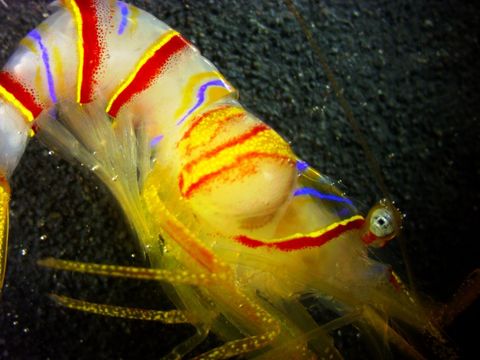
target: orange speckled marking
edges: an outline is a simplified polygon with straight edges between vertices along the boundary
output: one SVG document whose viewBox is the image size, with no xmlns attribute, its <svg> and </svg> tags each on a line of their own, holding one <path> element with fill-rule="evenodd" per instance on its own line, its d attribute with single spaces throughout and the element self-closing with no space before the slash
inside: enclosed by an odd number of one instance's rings
<svg viewBox="0 0 480 360">
<path fill-rule="evenodd" d="M 250 175 L 255 174 L 258 168 L 258 160 L 267 159 L 281 163 L 288 162 L 295 158 L 288 144 L 274 131 L 266 125 L 258 121 L 246 126 L 242 133 L 228 137 L 228 126 L 234 121 L 241 121 L 247 114 L 244 109 L 234 106 L 221 106 L 195 117 L 176 146 L 181 153 L 182 163 L 178 179 L 179 188 L 182 194 L 188 198 L 195 192 L 214 182 L 231 183 Z M 224 140 L 218 142 L 218 135 L 224 130 Z"/>
<path fill-rule="evenodd" d="M 238 120 L 246 116 L 245 112 L 241 107 L 221 106 L 211 110 L 210 110 L 202 114 L 191 121 L 190 125 L 181 138 L 177 146 L 184 154 L 188 156 L 191 155 L 193 151 L 199 147 L 206 145 L 214 140 L 230 121 Z M 191 136 L 194 131 L 202 133 L 202 136 Z"/>
<path fill-rule="evenodd" d="M 188 198 L 196 191 L 217 179 L 223 180 L 225 182 L 234 181 L 235 177 L 229 175 L 236 170 L 237 179 L 247 176 L 256 172 L 256 167 L 254 163 L 255 160 L 266 159 L 272 159 L 278 162 L 287 162 L 291 160 L 291 158 L 287 156 L 257 152 L 252 152 L 239 156 L 235 159 L 235 163 L 229 164 L 222 167 L 215 171 L 213 171 L 202 176 L 195 182 L 191 183 L 187 189 L 183 193 L 184 196 Z M 181 189 L 185 187 L 182 173 L 179 178 L 179 185 Z"/>
<path fill-rule="evenodd" d="M 181 155 L 182 163 L 180 172 L 178 176 L 178 183 L 181 193 L 188 198 L 195 192 L 214 182 L 230 183 L 256 173 L 260 159 L 274 161 L 280 163 L 293 162 L 294 156 L 290 147 L 276 132 L 260 121 L 246 123 L 243 132 L 234 136 L 228 136 L 229 125 L 234 121 L 240 121 L 247 116 L 247 112 L 241 107 L 224 105 L 208 111 L 198 116 L 191 121 L 177 145 Z M 223 139 L 218 135 L 222 133 Z"/>
</svg>

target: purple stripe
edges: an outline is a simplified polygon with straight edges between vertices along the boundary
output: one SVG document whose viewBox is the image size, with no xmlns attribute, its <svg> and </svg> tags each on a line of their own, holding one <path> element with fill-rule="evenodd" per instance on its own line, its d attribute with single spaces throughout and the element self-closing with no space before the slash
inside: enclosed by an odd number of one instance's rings
<svg viewBox="0 0 480 360">
<path fill-rule="evenodd" d="M 34 39 L 38 44 L 42 53 L 42 59 L 45 67 L 48 86 L 50 97 L 55 104 L 57 101 L 55 90 L 53 77 L 51 71 L 48 52 L 42 41 L 40 33 L 35 29 L 28 34 Z"/>
<path fill-rule="evenodd" d="M 121 35 L 123 34 L 127 25 L 128 20 L 128 16 L 129 12 L 128 6 L 126 3 L 119 1 L 118 0 L 117 5 L 119 7 L 122 17 L 119 26 L 118 30 L 118 34 Z"/>
<path fill-rule="evenodd" d="M 213 86 L 217 86 L 227 88 L 226 84 L 221 80 L 217 79 L 218 80 L 213 80 L 206 83 L 202 85 L 199 89 L 197 93 L 197 103 L 183 116 L 181 120 L 178 121 L 176 125 L 179 125 L 184 122 L 187 117 L 191 114 L 203 103 L 205 99 L 205 95 L 207 88 Z"/>
<path fill-rule="evenodd" d="M 155 137 L 151 140 L 150 145 L 152 147 L 156 146 L 164 137 L 164 135 L 160 134 L 162 135 L 159 135 Z"/>
<path fill-rule="evenodd" d="M 296 165 L 297 170 L 299 173 L 303 173 L 309 166 L 306 162 L 301 160 L 297 160 Z"/>
<path fill-rule="evenodd" d="M 305 188 L 300 188 L 296 190 L 295 191 L 293 195 L 296 196 L 308 195 L 311 196 L 324 200 L 329 200 L 339 202 L 343 202 L 353 206 L 352 201 L 346 198 L 334 195 L 328 194 L 324 194 L 316 190 L 316 189 L 304 187 Z"/>
</svg>

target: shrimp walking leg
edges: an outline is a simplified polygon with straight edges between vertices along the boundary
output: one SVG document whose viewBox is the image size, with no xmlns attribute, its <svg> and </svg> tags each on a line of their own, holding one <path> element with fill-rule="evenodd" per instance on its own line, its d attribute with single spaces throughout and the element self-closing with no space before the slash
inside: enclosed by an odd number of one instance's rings
<svg viewBox="0 0 480 360">
<path fill-rule="evenodd" d="M 266 346 L 277 336 L 278 331 L 275 327 L 271 327 L 273 328 L 268 330 L 264 334 L 233 341 L 231 341 L 219 347 L 213 349 L 194 358 L 195 360 L 204 359 L 208 359 L 212 360 L 217 359 L 224 359 L 240 355 L 261 349 Z"/>
<path fill-rule="evenodd" d="M 78 272 L 95 275 L 138 279 L 143 280 L 161 280 L 176 283 L 186 283 L 190 285 L 199 285 L 210 282 L 216 278 L 214 274 L 192 274 L 187 272 L 123 266 L 97 264 L 63 260 L 50 258 L 38 261 L 39 265 L 54 269 Z M 173 324 L 190 322 L 187 317 L 185 312 L 176 310 L 168 311 L 158 311 L 93 303 L 54 294 L 50 296 L 59 304 L 72 309 L 107 316 L 134 319 L 157 321 Z M 221 359 L 242 354 L 260 349 L 275 339 L 279 332 L 278 326 L 270 316 L 258 306 L 248 300 L 246 296 L 239 293 L 237 299 L 241 299 L 245 310 L 255 312 L 263 326 L 267 328 L 263 334 L 229 342 L 204 354 L 197 358 Z M 197 330 L 197 334 L 180 345 L 172 352 L 172 357 L 175 353 L 179 354 L 188 352 L 206 336 L 207 330 Z"/>
<path fill-rule="evenodd" d="M 212 281 L 216 276 L 212 274 L 195 274 L 184 271 L 172 271 L 160 269 L 113 265 L 100 264 L 63 260 L 52 258 L 48 258 L 37 261 L 40 266 L 59 270 L 70 271 L 103 276 L 127 278 L 142 280 L 147 280 L 166 281 L 179 284 L 180 283 L 194 285 L 203 285 Z"/>
<path fill-rule="evenodd" d="M 50 294 L 52 299 L 59 304 L 68 308 L 81 311 L 100 315 L 120 318 L 141 320 L 148 321 L 157 321 L 169 324 L 174 324 L 189 323 L 188 317 L 186 316 L 185 312 L 177 310 L 161 311 L 146 309 L 117 306 L 89 302 L 55 294 Z"/>
<path fill-rule="evenodd" d="M 196 333 L 192 336 L 175 347 L 169 354 L 162 358 L 162 360 L 173 360 L 182 359 L 197 346 L 204 341 L 209 333 L 209 328 L 205 326 L 196 326 Z"/>
<path fill-rule="evenodd" d="M 451 324 L 456 318 L 460 314 L 476 301 L 480 296 L 480 268 L 471 272 L 456 292 L 449 303 L 443 306 L 433 317 L 436 322 L 445 327 Z"/>
<path fill-rule="evenodd" d="M 0 175 L 0 291 L 2 288 L 5 275 L 7 255 L 8 245 L 9 209 L 10 189 L 6 180 Z"/>
<path fill-rule="evenodd" d="M 395 330 L 373 309 L 365 305 L 363 312 L 363 316 L 366 322 L 374 329 L 380 334 L 383 334 L 388 337 L 388 341 L 406 354 L 408 354 L 411 358 L 421 360 L 426 358 L 421 354 L 410 344 Z"/>
</svg>

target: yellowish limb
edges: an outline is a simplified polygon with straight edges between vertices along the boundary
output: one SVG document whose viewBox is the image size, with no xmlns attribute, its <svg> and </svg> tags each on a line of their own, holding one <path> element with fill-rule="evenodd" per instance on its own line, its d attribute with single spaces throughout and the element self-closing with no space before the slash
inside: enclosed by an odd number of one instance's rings
<svg viewBox="0 0 480 360">
<path fill-rule="evenodd" d="M 6 269 L 6 265 L 8 249 L 8 239 L 9 217 L 9 211 L 10 189 L 9 185 L 6 179 L 0 174 L 0 293 L 2 291 L 5 275 Z"/>
<path fill-rule="evenodd" d="M 89 302 L 55 294 L 50 294 L 50 297 L 59 304 L 68 308 L 104 316 L 108 316 L 120 318 L 150 321 L 158 321 L 169 324 L 189 323 L 183 311 L 175 310 L 165 311 L 161 311 L 146 309 L 117 306 Z"/>
<path fill-rule="evenodd" d="M 50 258 L 38 260 L 38 265 L 53 269 L 78 272 L 95 275 L 146 280 L 167 281 L 173 283 L 180 283 L 192 285 L 204 285 L 216 282 L 225 285 L 225 280 L 220 275 L 200 273 L 196 274 L 185 271 L 172 271 L 157 269 L 88 263 Z M 191 323 L 186 313 L 178 310 L 160 311 L 109 305 L 89 302 L 51 293 L 51 298 L 61 305 L 68 308 L 100 315 L 132 319 L 158 321 L 171 324 L 184 323 Z M 199 358 L 212 359 L 221 359 L 261 349 L 275 339 L 279 332 L 278 324 L 265 311 L 242 294 L 237 294 L 237 301 L 241 300 L 244 311 L 251 313 L 253 318 L 261 323 L 265 330 L 263 334 L 229 342 L 204 354 Z M 191 350 L 190 342 L 197 343 L 206 336 L 207 330 L 193 337 L 186 347 Z M 175 353 L 186 353 L 178 349 Z"/>
<path fill-rule="evenodd" d="M 39 265 L 52 269 L 77 272 L 93 275 L 127 278 L 142 280 L 164 281 L 194 285 L 204 285 L 212 282 L 218 280 L 215 274 L 195 274 L 184 271 L 180 271 L 172 272 L 167 270 L 135 267 L 87 263 L 63 260 L 52 258 L 47 258 L 38 261 Z M 173 324 L 192 323 L 193 316 L 184 311 L 176 310 L 164 311 L 127 307 L 110 305 L 90 302 L 56 294 L 50 294 L 50 297 L 57 303 L 70 309 L 106 316 L 129 319 L 143 320 L 148 321 L 157 321 L 168 324 Z M 205 339 L 209 331 L 209 327 L 204 324 L 196 324 L 196 334 L 175 347 L 164 359 L 179 359 L 189 352 Z"/>
<path fill-rule="evenodd" d="M 446 327 L 450 325 L 457 317 L 457 316 L 463 312 L 476 301 L 480 298 L 480 269 L 476 269 L 470 273 L 455 293 L 450 302 L 446 304 L 433 315 L 433 320 L 441 326 Z"/>
<path fill-rule="evenodd" d="M 180 284 L 199 285 L 204 285 L 218 280 L 220 277 L 215 274 L 199 273 L 191 273 L 181 270 L 173 272 L 168 270 L 137 267 L 112 265 L 89 263 L 57 259 L 53 258 L 47 258 L 37 261 L 38 265 L 52 269 L 77 272 L 95 275 L 146 280 L 163 281 Z"/>
<path fill-rule="evenodd" d="M 412 345 L 407 342 L 403 336 L 402 336 L 389 325 L 378 313 L 368 306 L 363 307 L 363 316 L 365 320 L 369 323 L 371 327 L 375 329 L 378 333 L 383 334 L 388 338 L 389 342 L 397 347 L 413 359 L 420 360 L 425 360 L 425 357 L 416 350 Z"/>
<path fill-rule="evenodd" d="M 166 311 L 161 311 L 145 309 L 125 307 L 94 303 L 54 294 L 50 294 L 51 298 L 59 304 L 68 308 L 100 315 L 107 316 L 130 319 L 134 319 L 150 321 L 159 321 L 164 323 L 173 324 L 184 323 L 188 322 L 187 318 L 185 317 L 184 312 L 176 310 Z"/>
</svg>

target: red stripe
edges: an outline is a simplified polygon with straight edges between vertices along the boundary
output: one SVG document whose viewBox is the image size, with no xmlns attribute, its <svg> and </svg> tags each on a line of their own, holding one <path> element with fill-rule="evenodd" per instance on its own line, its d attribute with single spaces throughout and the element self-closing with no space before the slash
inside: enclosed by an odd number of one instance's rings
<svg viewBox="0 0 480 360">
<path fill-rule="evenodd" d="M 259 124 L 254 127 L 247 132 L 224 143 L 212 150 L 207 152 L 188 163 L 184 167 L 184 171 L 191 171 L 192 168 L 201 161 L 208 159 L 213 157 L 222 151 L 237 145 L 241 144 L 254 137 L 258 134 L 269 129 L 269 127 L 264 124 Z"/>
<path fill-rule="evenodd" d="M 241 155 L 236 158 L 234 163 L 223 167 L 216 171 L 208 174 L 200 178 L 197 182 L 193 183 L 188 187 L 186 191 L 182 191 L 184 196 L 188 198 L 197 190 L 203 186 L 207 183 L 213 180 L 224 173 L 235 169 L 239 167 L 243 161 L 247 160 L 249 161 L 260 158 L 269 158 L 278 159 L 283 161 L 291 159 L 288 157 L 276 154 L 272 154 L 256 152 L 252 152 L 245 154 Z M 179 182 L 179 186 L 183 186 L 183 176 L 180 176 Z M 249 172 L 247 170 L 244 175 L 245 175 Z M 182 187 L 179 188 L 182 190 Z"/>
<path fill-rule="evenodd" d="M 122 91 L 114 101 L 110 109 L 109 113 L 113 118 L 117 115 L 121 107 L 131 99 L 135 95 L 147 89 L 162 71 L 169 60 L 176 54 L 186 47 L 188 43 L 180 35 L 175 35 L 159 49 L 155 53 L 152 57 L 147 60 L 144 65 L 140 68 L 132 82 Z"/>
<path fill-rule="evenodd" d="M 360 229 L 363 225 L 365 221 L 364 219 L 358 219 L 343 225 L 339 224 L 338 226 L 316 237 L 312 237 L 307 235 L 289 240 L 274 242 L 266 242 L 254 239 L 244 235 L 237 236 L 233 239 L 245 246 L 252 248 L 264 247 L 271 248 L 282 251 L 291 251 L 314 247 L 318 247 L 323 245 L 333 239 L 339 236 L 344 232 L 355 229 Z"/>
<path fill-rule="evenodd" d="M 98 82 L 97 76 L 102 62 L 102 58 L 104 54 L 104 45 L 101 40 L 100 35 L 100 26 L 97 11 L 96 0 L 77 0 L 76 3 L 79 9 L 82 19 L 82 24 L 83 44 L 84 54 L 82 74 L 82 81 L 80 95 L 80 103 L 87 103 L 92 101 L 95 87 Z"/>
<path fill-rule="evenodd" d="M 229 106 L 225 105 L 224 105 L 208 111 L 197 117 L 192 121 L 191 125 L 187 131 L 186 130 L 184 134 L 180 140 L 179 143 L 184 140 L 190 137 L 192 131 L 202 122 L 211 115 L 222 110 L 223 110 Z"/>
<path fill-rule="evenodd" d="M 17 80 L 14 76 L 9 73 L 5 71 L 0 71 L 0 85 L 4 87 L 8 92 L 15 96 L 16 99 L 26 108 L 31 112 L 35 119 L 43 110 L 43 106 L 38 103 L 33 93 Z"/>
</svg>

